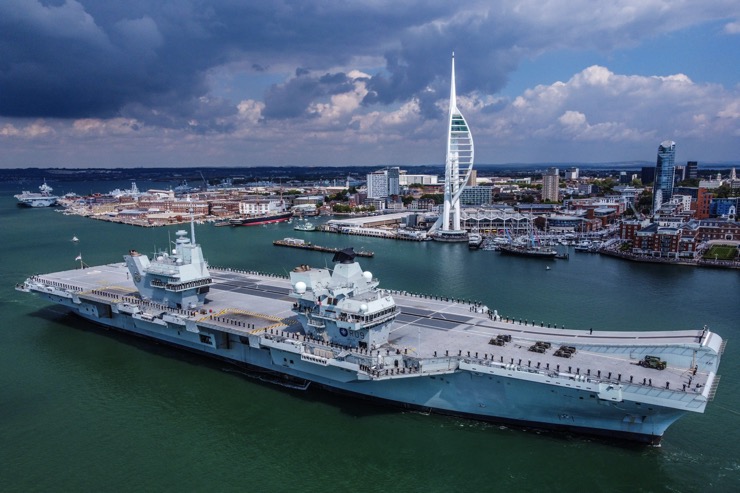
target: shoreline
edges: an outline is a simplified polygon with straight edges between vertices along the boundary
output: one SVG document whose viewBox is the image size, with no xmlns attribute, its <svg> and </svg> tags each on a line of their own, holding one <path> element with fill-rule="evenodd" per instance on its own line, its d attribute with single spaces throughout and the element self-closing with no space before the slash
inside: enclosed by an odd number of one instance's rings
<svg viewBox="0 0 740 493">
<path fill-rule="evenodd" d="M 740 269 L 740 261 L 717 261 L 701 259 L 676 259 L 661 257 L 639 256 L 627 253 L 612 251 L 614 250 L 599 250 L 598 253 L 609 256 L 625 260 L 641 263 L 643 263 L 678 265 L 692 267 L 700 267 L 720 269 Z"/>
</svg>

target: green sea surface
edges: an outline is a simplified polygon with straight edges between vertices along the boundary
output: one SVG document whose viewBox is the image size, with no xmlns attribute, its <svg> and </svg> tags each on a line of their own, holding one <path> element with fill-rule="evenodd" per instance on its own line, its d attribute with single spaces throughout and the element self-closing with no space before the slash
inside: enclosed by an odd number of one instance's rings
<svg viewBox="0 0 740 493">
<path fill-rule="evenodd" d="M 303 238 L 325 246 L 364 248 L 375 252 L 375 258 L 359 260 L 388 288 L 481 301 L 502 315 L 583 329 L 634 330 L 709 328 L 729 341 L 718 372 L 723 375 L 715 398 L 704 414 L 688 414 L 668 429 L 660 448 L 637 446 L 580 436 L 513 428 L 456 418 L 406 412 L 313 389 L 303 392 L 259 382 L 221 363 L 104 329 L 70 315 L 37 297 L 15 291 L 14 286 L 33 274 L 76 268 L 79 254 L 87 265 L 119 262 L 130 248 L 146 253 L 165 248 L 179 227 L 141 228 L 64 215 L 52 209 L 20 209 L 12 195 L 21 191 L 18 185 L 0 182 L 0 331 L 0 492 L 119 491 L 388 492 L 392 491 L 429 492 L 475 491 L 661 492 L 740 491 L 740 326 L 740 272 L 667 265 L 636 264 L 614 258 L 570 252 L 570 260 L 545 261 L 503 256 L 496 252 L 468 250 L 466 244 L 419 243 L 294 231 L 290 224 L 237 228 L 196 225 L 196 235 L 210 264 L 285 274 L 297 264 L 329 265 L 331 255 L 273 246 L 271 241 L 289 236 Z M 96 184 L 79 183 L 80 194 Z"/>
</svg>

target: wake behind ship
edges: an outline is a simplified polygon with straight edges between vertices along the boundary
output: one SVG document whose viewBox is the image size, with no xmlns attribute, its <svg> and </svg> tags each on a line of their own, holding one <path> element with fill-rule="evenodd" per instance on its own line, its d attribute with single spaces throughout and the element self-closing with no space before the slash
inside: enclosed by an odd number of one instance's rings
<svg viewBox="0 0 740 493">
<path fill-rule="evenodd" d="M 351 249 L 336 253 L 333 269 L 298 266 L 285 277 L 209 267 L 191 229 L 192 242 L 185 231 L 179 231 L 175 250 L 150 257 L 131 250 L 122 262 L 31 277 L 16 287 L 21 292 L 33 293 L 101 325 L 256 369 L 283 384 L 304 388 L 313 385 L 406 408 L 492 421 L 615 437 L 657 444 L 668 427 L 686 412 L 703 413 L 719 382 L 718 369 L 725 341 L 708 329 L 653 332 L 616 332 L 567 330 L 519 320 L 503 319 L 484 306 L 445 297 L 423 297 L 381 288 L 371 273 L 362 270 Z"/>
</svg>

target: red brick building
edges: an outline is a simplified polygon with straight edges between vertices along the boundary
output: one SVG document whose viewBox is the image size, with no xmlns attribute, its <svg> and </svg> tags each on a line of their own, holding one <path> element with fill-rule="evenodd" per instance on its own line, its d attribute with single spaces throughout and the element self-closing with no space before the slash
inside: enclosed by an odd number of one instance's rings
<svg viewBox="0 0 740 493">
<path fill-rule="evenodd" d="M 696 212 L 696 219 L 705 219 L 709 218 L 710 214 L 710 208 L 711 202 L 715 195 L 708 189 L 701 187 L 697 191 Z"/>
</svg>

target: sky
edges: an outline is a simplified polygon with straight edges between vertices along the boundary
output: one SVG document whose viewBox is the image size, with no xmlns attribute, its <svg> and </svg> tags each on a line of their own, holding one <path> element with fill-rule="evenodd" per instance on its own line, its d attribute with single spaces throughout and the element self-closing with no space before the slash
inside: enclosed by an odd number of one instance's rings
<svg viewBox="0 0 740 493">
<path fill-rule="evenodd" d="M 736 0 L 423 0 L 1 0 L 0 5 L 0 168 L 50 167 L 122 167 L 422 165 L 444 163 L 452 52 L 455 53 L 457 100 L 473 134 L 476 164 L 577 163 L 655 161 L 658 145 L 665 140 L 676 141 L 676 162 L 740 163 L 740 3 Z"/>
</svg>

